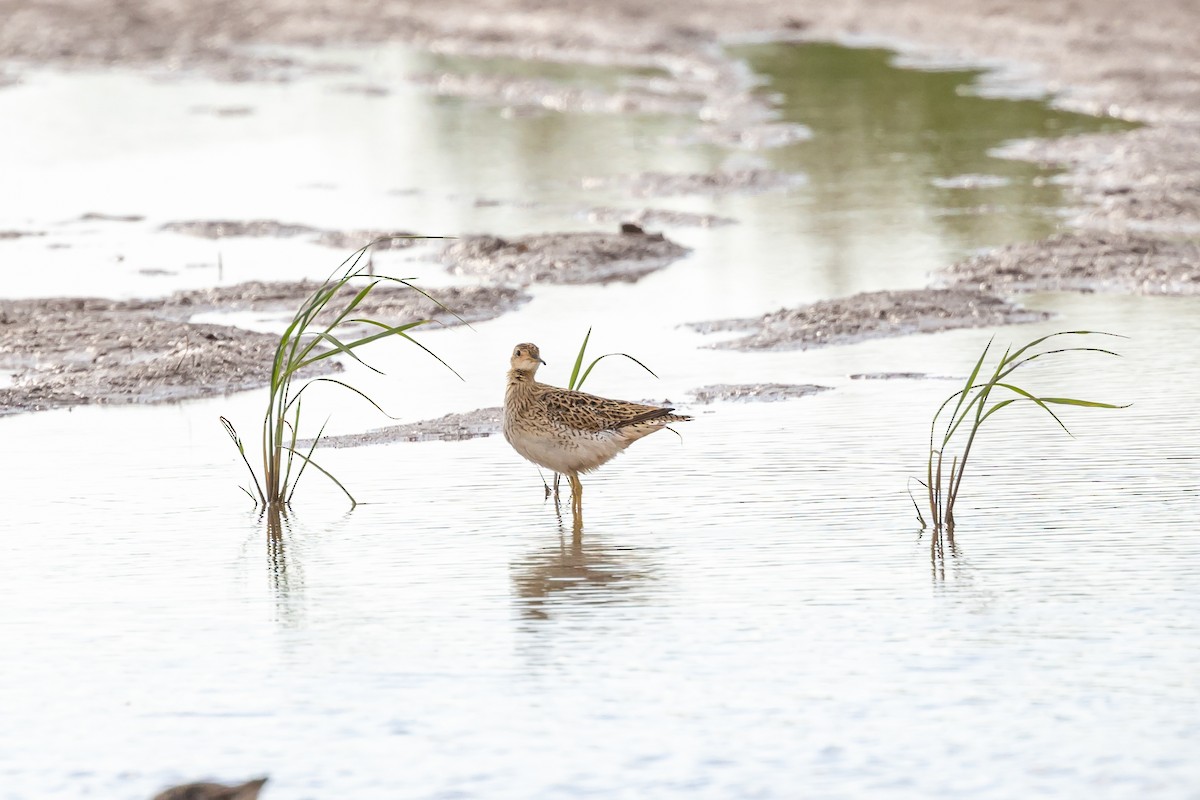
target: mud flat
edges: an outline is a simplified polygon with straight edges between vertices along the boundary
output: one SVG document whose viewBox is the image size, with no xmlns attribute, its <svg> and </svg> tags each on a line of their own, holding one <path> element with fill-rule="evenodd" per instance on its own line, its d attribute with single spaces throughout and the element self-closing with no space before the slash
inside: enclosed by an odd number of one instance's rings
<svg viewBox="0 0 1200 800">
<path fill-rule="evenodd" d="M 1005 293 L 1047 291 L 1109 292 L 1155 295 L 1194 295 L 1200 293 L 1200 243 L 1162 239 L 1135 234 L 1082 232 L 1059 234 L 1039 242 L 1010 245 L 957 263 L 940 275 L 947 284 L 974 287 L 984 291 Z"/>
<path fill-rule="evenodd" d="M 190 220 L 169 222 L 162 225 L 161 230 L 186 235 L 212 239 L 232 237 L 251 237 L 286 238 L 304 236 L 321 246 L 344 250 L 351 253 L 369 244 L 373 250 L 387 250 L 408 248 L 427 240 L 414 233 L 405 232 L 370 230 L 357 230 L 341 231 L 317 228 L 312 226 L 268 220 Z"/>
<path fill-rule="evenodd" d="M 696 114 L 701 106 L 701 98 L 690 95 L 672 83 L 662 81 L 663 90 L 637 89 L 621 89 L 610 92 L 588 87 L 569 86 L 551 81 L 492 74 L 447 73 L 412 75 L 409 80 L 438 95 L 467 98 L 484 104 L 501 106 L 518 115 L 550 111 L 580 113 Z"/>
<path fill-rule="evenodd" d="M 144 403 L 216 395 L 266 384 L 277 337 L 226 326 L 191 324 L 122 308 L 107 300 L 0 300 L 0 369 L 13 375 L 13 385 L 0 389 L 0 415 L 97 403 L 119 404 Z"/>
<path fill-rule="evenodd" d="M 229 287 L 181 292 L 159 299 L 120 301 L 97 299 L 0 300 L 0 372 L 11 375 L 12 385 L 0 388 L 0 415 L 88 404 L 150 403 L 223 394 L 266 385 L 278 337 L 229 326 L 192 323 L 188 319 L 197 312 L 219 310 L 292 310 L 317 287 L 317 283 L 248 283 Z M 363 315 L 389 320 L 432 319 L 445 326 L 490 319 L 530 299 L 522 291 L 500 287 L 440 288 L 437 299 L 458 313 L 453 315 L 416 291 L 380 287 L 359 308 Z M 334 361 L 323 361 L 326 372 L 341 369 Z"/>
<path fill-rule="evenodd" d="M 876 372 L 874 373 L 856 373 L 849 376 L 851 380 L 961 380 L 963 379 L 950 376 L 932 375 L 926 373 L 916 372 Z"/>
<path fill-rule="evenodd" d="M 479 277 L 495 283 L 524 286 L 535 282 L 577 284 L 590 283 L 633 282 L 650 273 L 663 268 L 689 252 L 686 248 L 667 239 L 661 234 L 647 233 L 633 226 L 626 226 L 626 232 L 612 234 L 591 232 L 537 234 L 508 240 L 495 236 L 476 235 L 463 237 L 449 245 L 443 252 L 443 259 L 452 273 Z"/>
<path fill-rule="evenodd" d="M 496 435 L 502 431 L 503 409 L 499 407 L 489 407 L 468 412 L 448 414 L 438 418 L 384 427 L 360 433 L 325 437 L 321 439 L 320 447 L 347 448 L 398 442 L 443 441 L 459 441 Z"/>
<path fill-rule="evenodd" d="M 656 197 L 682 195 L 720 195 L 734 193 L 756 193 L 785 190 L 804 185 L 807 179 L 803 175 L 764 169 L 748 169 L 707 173 L 675 173 L 649 172 L 613 177 L 584 179 L 583 188 L 623 188 L 636 197 Z"/>
<path fill-rule="evenodd" d="M 736 219 L 712 214 L 689 212 L 652 208 L 626 209 L 611 207 L 594 207 L 582 212 L 588 220 L 594 222 L 632 224 L 642 227 L 649 225 L 676 227 L 696 227 L 707 228 L 718 227 L 737 223 Z"/>
<path fill-rule="evenodd" d="M 790 309 L 782 309 L 759 317 L 693 323 L 689 326 L 702 333 L 749 331 L 747 336 L 710 345 L 714 348 L 750 351 L 797 349 L 854 343 L 868 339 L 964 328 L 984 327 L 1040 321 L 1049 318 L 1049 313 L 1026 310 L 999 297 L 970 289 L 935 289 L 925 290 L 871 292 Z"/>
<path fill-rule="evenodd" d="M 489 320 L 515 309 L 529 300 L 531 296 L 520 290 L 508 287 L 455 287 L 439 288 L 428 296 L 411 289 L 381 285 L 357 307 L 355 315 L 403 321 L 427 319 L 444 326 Z M 124 309 L 171 315 L 181 319 L 203 311 L 293 311 L 322 284 L 313 281 L 291 282 L 267 282 L 252 281 L 225 287 L 180 291 L 159 300 L 134 300 L 116 304 Z M 327 312 L 317 320 L 327 322 L 332 312 Z"/>
<path fill-rule="evenodd" d="M 1177 126 L 1143 128 L 1116 135 L 1089 134 L 1057 140 L 1022 140 L 997 150 L 994 154 L 1068 168 L 1064 182 L 1073 189 L 1083 207 L 1071 223 L 1082 230 L 1114 231 L 1125 230 L 1169 237 L 1200 237 L 1200 160 L 1196 154 L 1196 142 L 1200 137 L 1200 124 L 1193 128 Z"/>
<path fill-rule="evenodd" d="M 700 404 L 710 404 L 716 402 L 777 402 L 805 397 L 831 390 L 832 387 L 810 384 L 755 383 L 757 384 L 716 384 L 697 388 L 691 392 L 693 402 Z"/>
</svg>

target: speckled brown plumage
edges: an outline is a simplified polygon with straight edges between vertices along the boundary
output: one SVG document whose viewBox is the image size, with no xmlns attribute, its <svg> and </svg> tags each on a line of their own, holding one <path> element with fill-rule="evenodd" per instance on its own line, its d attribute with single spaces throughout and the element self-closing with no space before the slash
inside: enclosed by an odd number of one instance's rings
<svg viewBox="0 0 1200 800">
<path fill-rule="evenodd" d="M 543 363 L 538 346 L 523 342 L 515 347 L 512 355 L 504 406 L 504 436 L 518 453 L 532 462 L 567 476 L 572 486 L 573 509 L 581 513 L 581 486 L 577 476 L 595 469 L 610 460 L 635 441 L 672 423 L 690 420 L 688 416 L 671 413 L 674 409 L 610 399 L 539 383 L 535 378 L 538 367 Z"/>
<path fill-rule="evenodd" d="M 256 800 L 267 779 L 262 778 L 239 785 L 228 786 L 214 783 L 196 783 L 179 786 L 166 790 L 155 796 L 154 800 Z"/>
</svg>

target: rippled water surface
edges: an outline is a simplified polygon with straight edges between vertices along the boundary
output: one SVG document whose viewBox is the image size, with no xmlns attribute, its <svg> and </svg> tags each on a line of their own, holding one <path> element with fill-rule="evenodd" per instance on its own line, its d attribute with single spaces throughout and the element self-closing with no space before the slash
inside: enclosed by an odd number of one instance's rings
<svg viewBox="0 0 1200 800">
<path fill-rule="evenodd" d="M 1117 412 L 1067 410 L 1073 439 L 1037 413 L 1015 413 L 982 437 L 964 486 L 955 541 L 937 549 L 916 522 L 905 481 L 923 469 L 929 415 L 963 378 L 992 331 L 958 331 L 807 351 L 744 354 L 712 350 L 681 322 L 748 314 L 865 289 L 925 286 L 929 271 L 978 247 L 1046 235 L 1061 217 L 1063 199 L 1050 173 L 986 155 L 1008 139 L 1098 126 L 1034 103 L 973 97 L 974 73 L 896 71 L 883 52 L 765 46 L 742 53 L 788 119 L 811 126 L 813 139 L 759 155 L 667 143 L 691 127 L 676 117 L 516 116 L 403 88 L 401 75 L 457 63 L 388 50 L 310 56 L 355 63 L 366 82 L 391 81 L 387 97 L 336 90 L 347 78 L 326 74 L 279 86 L 216 84 L 195 76 L 36 74 L 0 93 L 0 167 L 34 189 L 0 199 L 0 228 L 41 230 L 45 236 L 0 241 L 6 294 L 154 294 L 185 286 L 326 273 L 337 252 L 285 240 L 199 240 L 157 231 L 173 219 L 272 219 L 318 225 L 507 233 L 591 227 L 579 210 L 631 199 L 580 190 L 578 179 L 644 170 L 702 171 L 748 163 L 807 174 L 807 185 L 787 193 L 646 202 L 737 218 L 739 225 L 666 231 L 695 253 L 632 286 L 535 288 L 527 307 L 471 330 L 432 331 L 423 340 L 463 373 L 465 383 L 399 346 L 372 355 L 389 377 L 347 373 L 406 420 L 499 404 L 510 345 L 528 339 L 542 344 L 548 382 L 563 382 L 584 329 L 593 324 L 595 351 L 630 350 L 655 368 L 662 380 L 607 361 L 589 381 L 602 394 L 673 401 L 697 420 L 642 442 L 586 482 L 586 523 L 578 534 L 544 497 L 540 477 L 499 438 L 330 450 L 322 458 L 365 502 L 350 513 L 336 490 L 314 478 L 280 536 L 271 537 L 236 487 L 241 467 L 215 419 L 224 413 L 248 431 L 265 401 L 264 392 L 147 408 L 93 408 L 0 418 L 5 511 L 0 564 L 0 798 L 146 798 L 171 781 L 271 774 L 266 798 L 798 798 L 1200 797 L 1197 653 L 1200 649 L 1195 444 L 1198 438 L 1200 304 L 1189 299 L 1040 295 L 1025 300 L 1058 318 L 996 332 L 1001 344 L 1071 327 L 1122 332 L 1120 361 L 1086 355 L 1031 369 L 1031 385 L 1133 406 Z M 694 405 L 688 392 L 709 383 L 822 383 L 833 391 L 783 403 Z M 387 422 L 362 404 L 331 396 L 332 429 L 355 432 Z M 610 85 L 621 76 L 556 67 L 538 75 Z M 450 282 L 437 265 L 421 259 L 393 264 L 433 284 Z M 925 380 L 856 380 L 852 374 L 926 372 Z M 140 222 L 78 219 L 89 212 L 143 216 Z M 252 108 L 246 115 L 196 112 L 209 106 Z"/>
</svg>

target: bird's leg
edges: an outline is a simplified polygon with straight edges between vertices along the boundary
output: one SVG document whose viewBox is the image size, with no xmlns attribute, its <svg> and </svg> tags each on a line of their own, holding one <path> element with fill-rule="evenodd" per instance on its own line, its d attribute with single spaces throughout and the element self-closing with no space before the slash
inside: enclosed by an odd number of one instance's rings
<svg viewBox="0 0 1200 800">
<path fill-rule="evenodd" d="M 577 474 L 572 473 L 568 475 L 572 491 L 572 510 L 576 516 L 582 517 L 582 485 Z"/>
</svg>

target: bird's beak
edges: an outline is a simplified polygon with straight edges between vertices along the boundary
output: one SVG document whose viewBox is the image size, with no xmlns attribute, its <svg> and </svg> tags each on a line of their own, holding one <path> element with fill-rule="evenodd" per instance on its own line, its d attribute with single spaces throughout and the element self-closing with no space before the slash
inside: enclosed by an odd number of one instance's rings
<svg viewBox="0 0 1200 800">
<path fill-rule="evenodd" d="M 539 356 L 539 362 L 544 365 L 547 365 L 547 362 L 546 362 L 542 359 Z"/>
</svg>

